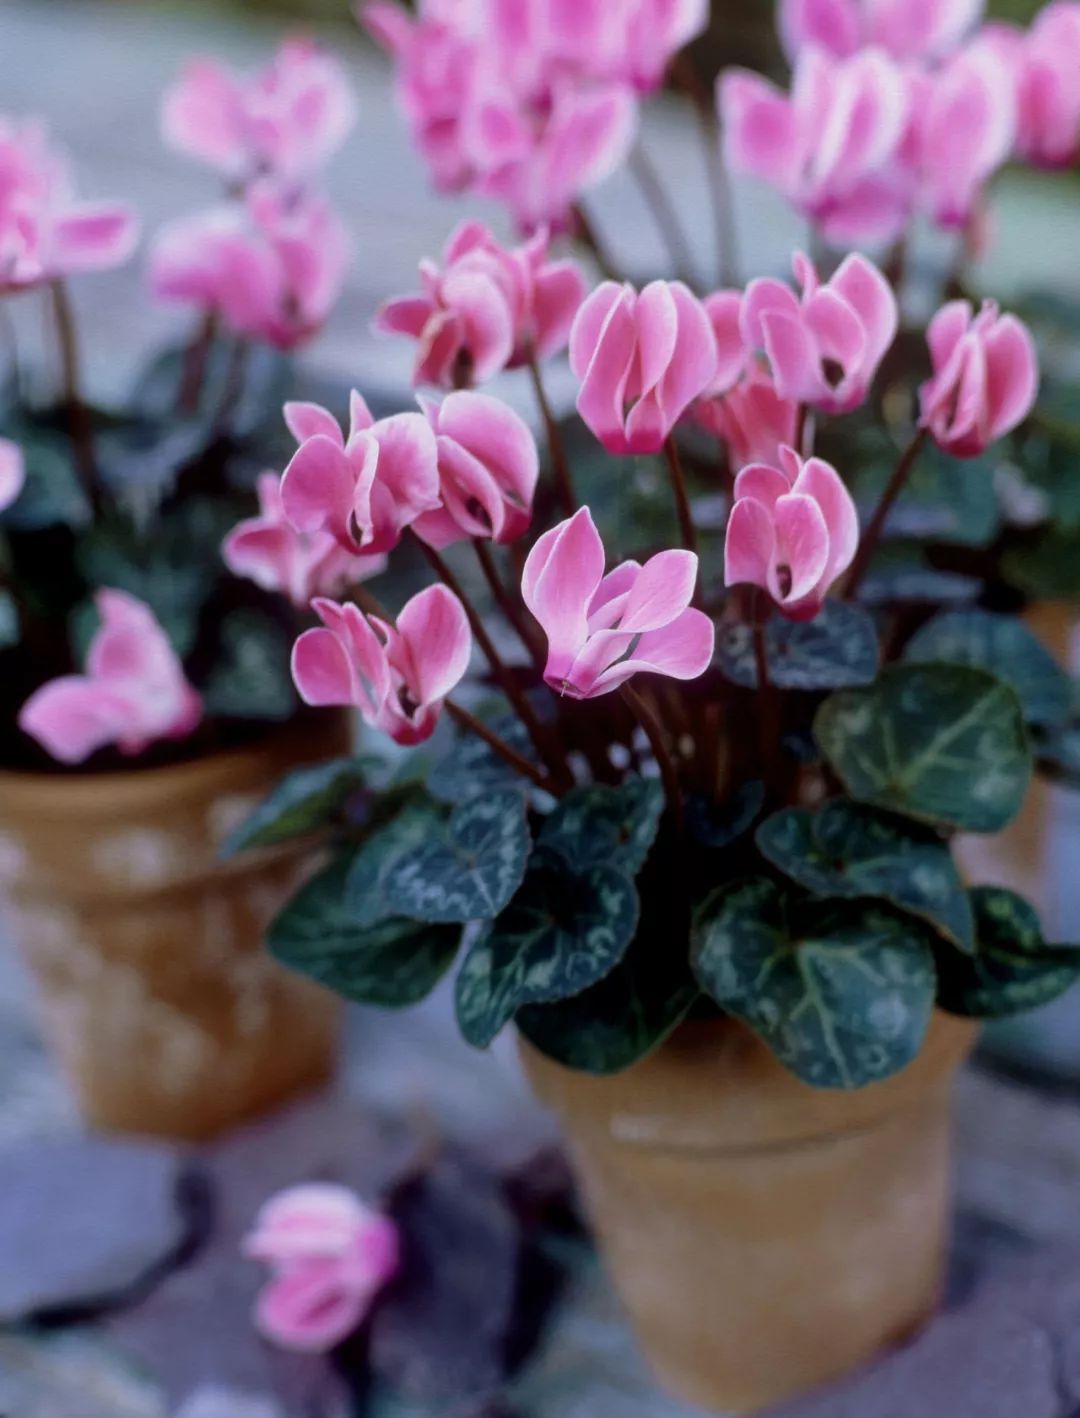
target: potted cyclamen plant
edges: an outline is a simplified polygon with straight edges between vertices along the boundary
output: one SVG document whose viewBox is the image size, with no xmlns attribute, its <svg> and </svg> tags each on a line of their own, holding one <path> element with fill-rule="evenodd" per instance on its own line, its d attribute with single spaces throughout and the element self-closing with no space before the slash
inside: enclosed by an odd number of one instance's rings
<svg viewBox="0 0 1080 1418">
<path fill-rule="evenodd" d="M 285 770 L 348 747 L 348 720 L 306 714 L 288 678 L 289 647 L 311 594 L 336 590 L 382 565 L 378 556 L 353 557 L 327 537 L 294 532 L 281 518 L 274 477 L 261 476 L 281 455 L 265 431 L 291 382 L 287 357 L 315 335 L 341 289 L 349 251 L 345 232 L 313 180 L 353 122 L 352 94 L 337 62 L 296 39 L 255 77 L 238 76 L 210 61 L 193 63 L 166 96 L 162 127 L 171 145 L 222 172 L 230 193 L 220 206 L 163 230 L 153 246 L 150 276 L 154 295 L 195 309 L 198 325 L 188 348 L 156 357 L 120 408 L 92 408 L 83 390 L 68 276 L 125 262 L 136 248 L 136 219 L 126 207 L 75 203 L 62 159 L 37 121 L 0 123 L 0 286 L 5 296 L 51 301 L 62 360 L 57 391 L 15 369 L 3 385 L 0 458 L 5 716 L 0 807 L 5 883 L 14 931 L 38 981 L 45 1028 L 90 1121 L 107 1127 L 188 1136 L 211 1132 L 326 1076 L 335 1050 L 337 1001 L 268 961 L 259 947 L 265 923 L 299 878 L 303 860 L 288 848 L 224 868 L 216 858 L 221 838 Z"/>
<path fill-rule="evenodd" d="M 953 856 L 959 834 L 1000 834 L 1022 809 L 1035 768 L 1077 781 L 1074 686 L 1026 624 L 1023 570 L 1057 528 L 1053 496 L 1021 520 L 1015 485 L 1065 441 L 1038 409 L 1037 350 L 1026 322 L 962 295 L 992 173 L 1014 154 L 1074 159 L 1080 147 L 1079 69 L 1050 72 L 1034 53 L 1039 37 L 958 27 L 945 0 L 875 6 L 873 33 L 857 0 L 780 7 L 797 74 L 792 97 L 749 72 L 724 75 L 719 93 L 729 162 L 781 186 L 837 257 L 794 257 L 795 285 L 769 276 L 700 297 L 683 281 L 585 283 L 550 255 L 540 219 L 600 247 L 581 189 L 626 154 L 639 93 L 655 85 L 704 10 L 628 0 L 519 28 L 471 24 L 469 8 L 369 6 L 364 17 L 395 54 L 405 111 L 440 185 L 503 197 L 530 236 L 508 247 L 475 222 L 459 228 L 418 294 L 389 302 L 378 323 L 417 340 L 416 380 L 449 392 L 378 422 L 354 394 L 348 430 L 312 403 L 285 408 L 298 444 L 277 490 L 286 523 L 356 554 L 408 544 L 429 562 L 434 581 L 404 602 L 370 583 L 342 599 L 318 596 L 291 659 L 297 688 L 309 706 L 349 706 L 401 746 L 444 736 L 381 790 L 357 791 L 357 762 L 336 760 L 288 777 L 229 841 L 230 853 L 314 833 L 331 858 L 272 922 L 267 945 L 276 958 L 349 999 L 398 1008 L 422 999 L 456 962 L 455 1005 L 463 1037 L 482 1048 L 513 1022 L 536 1090 L 558 1110 L 614 1279 L 658 1374 L 680 1393 L 712 1409 L 748 1411 L 840 1374 L 927 1317 L 938 1298 L 947 1222 L 949 1083 L 981 1020 L 1049 1001 L 1080 976 L 1080 949 L 1044 937 L 1033 907 L 1009 889 L 962 877 Z M 958 235 L 955 268 L 935 274 L 941 303 L 928 324 L 900 331 L 911 224 L 922 213 Z M 530 369 L 549 445 L 546 472 L 527 426 L 477 383 L 516 365 Z M 568 346 L 581 422 L 555 420 L 545 400 L 539 360 Z M 844 246 L 891 243 L 887 270 Z M 481 705 L 467 684 L 474 643 L 484 667 Z"/>
</svg>

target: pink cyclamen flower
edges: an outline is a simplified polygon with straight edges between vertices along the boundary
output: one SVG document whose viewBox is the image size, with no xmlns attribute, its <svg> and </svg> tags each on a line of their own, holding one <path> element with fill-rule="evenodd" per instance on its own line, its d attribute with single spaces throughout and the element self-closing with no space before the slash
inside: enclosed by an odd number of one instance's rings
<svg viewBox="0 0 1080 1418">
<path fill-rule="evenodd" d="M 864 402 L 882 360 L 897 334 L 899 315 L 895 293 L 878 268 L 860 255 L 848 256 L 828 283 L 821 285 L 814 266 L 804 254 L 796 252 L 792 265 L 802 293 L 799 299 L 785 283 L 769 278 L 756 279 L 748 286 L 741 308 L 741 328 L 746 347 L 765 351 L 778 395 L 834 414 L 848 413 Z"/>
<path fill-rule="evenodd" d="M 522 579 L 523 600 L 548 637 L 548 657 L 543 678 L 552 689 L 579 700 L 612 692 L 637 672 L 650 672 L 682 680 L 698 678 L 711 662 L 714 646 L 714 627 L 708 616 L 690 605 L 698 572 L 698 557 L 687 550 L 661 551 L 644 564 L 626 560 L 606 576 L 604 548 L 587 506 L 539 538 L 527 558 Z"/>
<path fill-rule="evenodd" d="M 540 460 L 535 440 L 526 423 L 510 407 L 492 397 L 469 390 L 449 394 L 440 405 L 422 398 L 420 404 L 436 436 L 440 507 L 420 514 L 412 525 L 418 537 L 439 550 L 465 538 L 490 538 L 502 545 L 516 540 L 529 528 Z"/>
<path fill-rule="evenodd" d="M 375 421 L 363 397 L 354 390 L 350 397 L 350 422 L 347 438 L 330 412 L 315 404 L 295 402 L 285 405 L 285 421 L 300 446 L 285 470 L 281 485 L 282 508 L 288 521 L 297 531 L 310 535 L 326 531 L 352 554 L 389 552 L 398 544 L 405 529 L 423 513 L 440 508 L 437 436 L 423 413 L 403 413 Z"/>
<path fill-rule="evenodd" d="M 737 384 L 720 397 L 703 400 L 695 407 L 695 418 L 700 425 L 726 444 L 731 468 L 738 469 L 750 463 L 778 464 L 781 446 L 794 446 L 797 438 L 800 407 L 798 401 L 779 395 L 770 376 L 755 363 Z"/>
<path fill-rule="evenodd" d="M 466 673 L 471 649 L 471 634 L 466 613 L 459 599 L 442 585 L 430 586 L 413 597 L 400 612 L 395 625 L 361 612 L 356 606 L 319 598 L 311 603 L 324 626 L 304 632 L 293 647 L 292 675 L 303 700 L 313 706 L 354 706 L 366 723 L 384 732 L 401 745 L 413 745 L 428 739 L 435 730 L 444 701 Z"/>
<path fill-rule="evenodd" d="M 226 536 L 222 550 L 225 563 L 234 575 L 249 579 L 263 589 L 283 593 L 295 606 L 306 608 L 313 596 L 334 596 L 350 585 L 380 574 L 386 567 L 385 555 L 358 556 L 342 547 L 329 531 L 300 532 L 290 525 L 284 514 L 278 474 L 266 471 L 257 480 L 259 515 L 240 522 Z"/>
<path fill-rule="evenodd" d="M 22 706 L 18 725 L 59 761 L 70 764 L 81 762 L 99 749 L 114 743 L 123 754 L 136 755 L 156 740 L 186 738 L 203 717 L 200 697 L 187 680 L 166 634 L 147 605 L 121 590 L 103 589 L 94 597 L 101 623 L 89 646 L 84 675 L 64 675 L 41 686 Z"/>
<path fill-rule="evenodd" d="M 65 159 L 49 143 L 44 126 L 34 121 L 17 122 L 0 117 L 0 291 L 28 288 L 49 280 L 86 271 L 107 270 L 122 264 L 132 255 L 138 240 L 138 222 L 130 208 L 122 204 L 82 203 L 75 201 Z"/>
<path fill-rule="evenodd" d="M 786 52 L 793 61 L 807 45 L 816 45 L 843 59 L 868 46 L 879 46 L 900 61 L 938 58 L 952 50 L 976 26 L 984 8 L 984 0 L 780 0 L 779 25 Z"/>
<path fill-rule="evenodd" d="M 25 483 L 25 465 L 22 451 L 19 445 L 7 439 L 0 438 L 0 512 L 13 504 L 19 496 Z"/>
<path fill-rule="evenodd" d="M 851 564 L 858 546 L 859 524 L 853 499 L 833 466 L 816 457 L 804 462 L 792 448 L 780 451 L 779 467 L 756 463 L 743 469 L 736 477 L 733 506 L 727 529 L 725 551 L 725 585 L 752 584 L 767 591 L 783 615 L 793 620 L 811 620 L 819 611 L 832 584 Z"/>
<path fill-rule="evenodd" d="M 343 288 L 350 252 L 348 236 L 339 218 L 321 197 L 289 195 L 264 183 L 251 189 L 244 204 L 224 207 L 173 223 L 159 234 L 151 258 L 151 288 L 156 298 L 218 313 L 231 332 L 260 340 L 290 351 L 309 341 L 321 329 Z"/>
<path fill-rule="evenodd" d="M 456 388 L 485 382 L 500 371 L 527 363 L 532 356 L 543 360 L 565 348 L 574 317 L 586 294 L 585 280 L 575 262 L 547 260 L 548 236 L 542 228 L 527 244 L 510 250 L 500 245 L 486 226 L 474 220 L 459 225 L 446 245 L 441 269 L 432 261 L 421 262 L 422 293 L 389 301 L 379 312 L 376 323 L 380 330 L 408 335 L 418 341 L 414 383 Z"/>
<path fill-rule="evenodd" d="M 349 1190 L 337 1185 L 313 1183 L 292 1187 L 275 1195 L 260 1209 L 254 1227 L 243 1243 L 244 1255 L 267 1264 L 273 1274 L 257 1300 L 254 1322 L 265 1338 L 287 1349 L 318 1354 L 332 1349 L 356 1330 L 365 1319 L 376 1297 L 399 1270 L 400 1249 L 397 1229 L 391 1219 L 368 1208 Z"/>
<path fill-rule="evenodd" d="M 1038 12 L 1027 34 L 1018 34 L 1011 43 L 1006 39 L 1006 57 L 1013 61 L 1018 111 L 1018 151 L 1026 161 L 1044 168 L 1071 167 L 1080 155 L 1080 4 L 1075 0 L 1057 0 Z"/>
<path fill-rule="evenodd" d="M 355 102 L 342 65 L 305 38 L 286 39 L 271 62 L 255 75 L 242 75 L 210 57 L 192 60 L 165 93 L 162 114 L 163 138 L 175 148 L 206 163 L 232 179 L 244 181 L 269 174 L 288 180 L 304 177 L 321 167 L 342 143 L 355 122 Z"/>
<path fill-rule="evenodd" d="M 901 235 L 911 215 L 915 184 L 905 149 L 911 110 L 910 82 L 906 71 L 879 49 L 866 49 L 840 60 L 813 45 L 799 51 L 790 96 L 753 71 L 734 69 L 721 76 L 718 90 L 728 160 L 733 169 L 769 182 L 802 212 L 833 245 L 889 241 Z"/>
<path fill-rule="evenodd" d="M 608 281 L 600 285 L 580 308 L 570 335 L 570 364 L 581 385 L 576 405 L 586 424 L 610 453 L 651 453 L 659 450 L 689 405 L 714 383 L 718 367 L 717 344 L 710 318 L 701 302 L 680 282 L 653 281 L 638 294 L 632 286 Z"/>
<path fill-rule="evenodd" d="M 920 390 L 921 422 L 942 449 L 958 458 L 978 457 L 987 447 L 1017 427 L 1030 413 L 1038 392 L 1038 362 L 1034 342 L 1026 326 L 1012 314 L 1001 315 L 995 302 L 986 300 L 977 316 L 968 300 L 949 302 L 938 311 L 927 330 L 933 374 Z"/>
</svg>

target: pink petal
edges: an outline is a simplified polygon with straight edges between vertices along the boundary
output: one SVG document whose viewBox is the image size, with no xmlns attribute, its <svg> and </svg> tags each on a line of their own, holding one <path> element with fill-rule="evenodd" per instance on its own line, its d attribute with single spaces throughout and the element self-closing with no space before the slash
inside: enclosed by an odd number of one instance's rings
<svg viewBox="0 0 1080 1418">
<path fill-rule="evenodd" d="M 625 451 L 624 402 L 627 382 L 636 354 L 637 330 L 634 315 L 635 296 L 631 287 L 606 283 L 599 287 L 581 308 L 572 328 L 570 340 L 570 360 L 573 371 L 581 381 L 576 406 L 587 425 L 608 451 L 619 453 Z"/>
<path fill-rule="evenodd" d="M 735 502 L 744 498 L 751 498 L 771 510 L 779 498 L 788 494 L 792 489 L 792 484 L 782 471 L 769 465 L 761 464 L 751 464 L 739 472 L 736 478 L 734 489 Z"/>
<path fill-rule="evenodd" d="M 703 304 L 711 323 L 717 350 L 717 370 L 708 392 L 713 395 L 727 392 L 740 378 L 747 364 L 748 352 L 743 337 L 741 323 L 742 291 L 726 290 L 713 293 L 705 298 Z"/>
<path fill-rule="evenodd" d="M 58 678 L 44 684 L 25 702 L 18 716 L 19 727 L 36 740 L 54 758 L 63 763 L 72 764 L 82 762 L 97 750 L 115 742 L 130 726 L 132 715 L 127 700 L 111 688 L 94 683 L 85 677 L 72 675 Z"/>
<path fill-rule="evenodd" d="M 554 663 L 555 673 L 563 673 L 585 642 L 589 608 L 603 577 L 605 556 L 603 546 L 588 508 L 584 506 L 571 518 L 545 533 L 532 548 L 523 570 L 522 595 L 526 605 L 543 628 L 549 641 L 549 669 Z"/>
<path fill-rule="evenodd" d="M 344 1256 L 375 1217 L 348 1188 L 328 1183 L 304 1183 L 274 1194 L 258 1211 L 253 1232 L 243 1242 L 244 1255 L 278 1265 L 306 1257 Z"/>
<path fill-rule="evenodd" d="M 467 671 L 471 650 L 471 633 L 466 612 L 457 597 L 444 586 L 434 584 L 410 599 L 397 617 L 397 627 L 416 673 L 411 688 L 418 703 L 425 707 L 442 701 L 456 686 Z"/>
<path fill-rule="evenodd" d="M 758 278 L 749 282 L 739 307 L 740 331 L 743 342 L 748 350 L 763 350 L 765 346 L 765 332 L 764 321 L 767 316 L 779 314 L 794 320 L 801 319 L 801 308 L 798 298 L 788 285 L 773 278 Z"/>
<path fill-rule="evenodd" d="M 942 306 L 933 317 L 927 329 L 927 339 L 935 372 L 945 366 L 951 358 L 957 346 L 970 327 L 972 320 L 972 308 L 970 302 L 963 300 L 955 300 Z"/>
<path fill-rule="evenodd" d="M 425 296 L 399 297 L 384 303 L 376 314 L 375 327 L 382 332 L 403 334 L 418 339 L 423 333 L 426 325 L 434 312 L 433 302 Z"/>
<path fill-rule="evenodd" d="M 302 443 L 318 435 L 325 436 L 342 448 L 344 447 L 344 440 L 341 429 L 336 419 L 323 407 L 310 402 L 292 401 L 284 405 L 284 416 L 287 427 L 298 443 Z"/>
<path fill-rule="evenodd" d="M 995 439 L 1002 437 L 1016 427 L 1027 417 L 1034 405 L 1038 390 L 1038 358 L 1033 340 L 1026 326 L 1014 316 L 1005 315 L 998 320 L 985 339 L 986 371 L 986 390 L 991 436 Z"/>
<path fill-rule="evenodd" d="M 821 578 L 828 587 L 849 567 L 854 557 L 859 541 L 859 526 L 858 515 L 854 500 L 836 470 L 822 459 L 812 458 L 805 463 L 792 491 L 813 498 L 820 509 L 828 531 L 829 541 L 829 555 Z"/>
<path fill-rule="evenodd" d="M 324 628 L 313 628 L 302 633 L 294 645 L 292 655 L 292 676 L 301 697 L 308 705 L 319 707 L 359 704 L 359 689 L 347 650 L 337 635 Z"/>
<path fill-rule="evenodd" d="M 574 262 L 549 262 L 538 271 L 534 287 L 532 317 L 532 333 L 535 352 L 539 359 L 545 359 L 560 352 L 567 344 L 574 319 L 586 296 L 586 285 L 583 275 Z"/>
<path fill-rule="evenodd" d="M 873 263 L 858 255 L 849 255 L 843 262 L 829 282 L 830 288 L 838 293 L 857 314 L 862 325 L 865 340 L 864 369 L 874 371 L 895 339 L 899 323 L 899 312 L 896 297 L 891 285 Z"/>
<path fill-rule="evenodd" d="M 314 532 L 324 528 L 331 531 L 345 544 L 352 544 L 349 522 L 358 475 L 341 445 L 340 429 L 336 441 L 321 432 L 307 437 L 286 467 L 281 484 L 282 507 L 289 522 L 297 531 Z"/>
<path fill-rule="evenodd" d="M 777 392 L 783 397 L 802 403 L 814 403 L 828 398 L 829 390 L 822 372 L 820 354 L 816 340 L 801 315 L 797 318 L 778 313 L 767 313 L 762 318 L 765 347 Z"/>
<path fill-rule="evenodd" d="M 856 0 L 781 0 L 778 21 L 785 51 L 789 59 L 794 60 L 801 49 L 809 44 L 820 46 L 838 57 L 846 57 L 855 51 L 861 43 L 860 20 Z"/>
<path fill-rule="evenodd" d="M 162 108 L 162 133 L 166 143 L 227 173 L 237 172 L 245 161 L 245 145 L 242 138 L 243 102 L 235 76 L 224 66 L 213 59 L 201 59 L 190 62 L 177 81 L 167 90 Z"/>
<path fill-rule="evenodd" d="M 733 506 L 727 526 L 725 545 L 725 585 L 750 584 L 767 589 L 776 541 L 773 515 L 770 508 L 749 497 L 741 497 Z"/>
<path fill-rule="evenodd" d="M 767 181 L 784 191 L 789 190 L 796 178 L 800 156 L 799 124 L 788 97 L 756 73 L 735 69 L 721 74 L 718 87 L 718 98 L 723 125 L 726 159 L 733 169 Z"/>
<path fill-rule="evenodd" d="M 639 672 L 656 673 L 679 680 L 692 680 L 704 673 L 711 663 L 715 647 L 715 628 L 710 618 L 696 608 L 688 608 L 674 621 L 663 628 L 647 632 L 641 636 L 630 658 L 615 665 L 598 676 L 590 695 L 594 697 L 615 689 L 632 675 Z"/>
<path fill-rule="evenodd" d="M 644 632 L 659 628 L 675 620 L 689 604 L 692 599 L 698 572 L 698 557 L 687 550 L 669 550 L 655 555 L 648 560 L 633 581 L 619 625 L 620 630 Z"/>
<path fill-rule="evenodd" d="M 792 494 L 778 500 L 774 512 L 776 532 L 776 547 L 769 580 L 769 591 L 778 603 L 800 602 L 818 587 L 822 580 L 829 562 L 829 535 L 824 516 L 817 503 L 809 497 Z M 790 574 L 790 585 L 786 589 L 780 582 L 779 569 L 786 566 Z"/>
<path fill-rule="evenodd" d="M 323 1353 L 335 1347 L 358 1327 L 367 1310 L 366 1298 L 353 1292 L 344 1285 L 337 1265 L 333 1261 L 315 1260 L 298 1265 L 272 1279 L 260 1293 L 255 1310 L 256 1326 L 265 1338 L 285 1348 L 304 1353 Z"/>
<path fill-rule="evenodd" d="M 51 260 L 59 273 L 72 273 L 111 269 L 126 262 L 134 252 L 138 242 L 140 229 L 138 219 L 130 208 L 116 204 L 95 206 L 85 204 L 69 211 L 58 219 L 53 229 Z"/>
<path fill-rule="evenodd" d="M 514 505 L 523 511 L 530 512 L 539 472 L 539 456 L 536 442 L 528 426 L 516 412 L 500 400 L 480 393 L 461 391 L 448 395 L 439 411 L 439 433 L 463 446 L 486 467 Z"/>
</svg>

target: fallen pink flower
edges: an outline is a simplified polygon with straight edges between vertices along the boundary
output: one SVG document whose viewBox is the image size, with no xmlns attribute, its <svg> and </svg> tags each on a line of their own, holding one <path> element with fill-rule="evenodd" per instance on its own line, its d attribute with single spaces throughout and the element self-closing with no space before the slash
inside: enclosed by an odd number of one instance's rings
<svg viewBox="0 0 1080 1418">
<path fill-rule="evenodd" d="M 136 247 L 139 231 L 137 219 L 126 204 L 80 203 L 74 199 L 66 161 L 49 143 L 44 125 L 34 121 L 17 122 L 0 118 L 0 291 L 28 288 L 58 278 L 82 272 L 111 269 L 127 261 Z"/>
<path fill-rule="evenodd" d="M 343 225 L 328 203 L 316 196 L 290 196 L 267 184 L 252 187 L 244 204 L 224 207 L 173 223 L 160 232 L 151 255 L 151 287 L 155 298 L 174 303 L 193 305 L 206 312 L 216 312 L 232 332 L 290 351 L 309 341 L 321 328 L 341 293 L 349 261 L 350 243 Z"/>
<path fill-rule="evenodd" d="M 715 632 L 710 618 L 690 605 L 698 572 L 698 557 L 687 550 L 661 551 L 643 565 L 627 560 L 605 576 L 605 551 L 587 506 L 539 538 L 527 558 L 522 579 L 522 599 L 547 635 L 549 649 L 544 678 L 552 689 L 576 699 L 597 697 L 615 690 L 636 673 L 648 672 L 688 681 L 702 675 L 712 659 Z"/>
<path fill-rule="evenodd" d="M 429 421 L 422 413 L 403 413 L 375 421 L 363 397 L 353 390 L 350 399 L 350 423 L 347 439 L 331 413 L 316 404 L 294 402 L 285 406 L 285 421 L 300 446 L 285 470 L 280 488 L 283 514 L 296 531 L 309 535 L 326 532 L 353 555 L 388 552 L 397 545 L 405 529 L 423 513 L 440 508 L 437 439 Z"/>
<path fill-rule="evenodd" d="M 830 244 L 844 245 L 893 240 L 901 234 L 911 217 L 915 183 L 905 150 L 911 112 L 911 95 L 908 73 L 879 49 L 861 50 L 847 58 L 837 58 L 812 45 L 799 50 L 790 96 L 753 71 L 733 69 L 721 76 L 718 89 L 727 158 L 732 168 L 770 183 L 819 229 Z"/>
<path fill-rule="evenodd" d="M 413 383 L 455 388 L 484 383 L 502 370 L 554 355 L 566 347 L 572 321 L 585 296 L 585 281 L 575 262 L 547 260 L 548 235 L 542 228 L 527 244 L 511 249 L 501 246 L 483 223 L 468 220 L 454 231 L 444 252 L 442 268 L 427 260 L 420 264 L 423 292 L 386 302 L 375 319 L 379 330 L 411 336 L 418 344 Z"/>
<path fill-rule="evenodd" d="M 659 450 L 685 411 L 716 379 L 718 364 L 716 337 L 704 305 L 680 282 L 653 281 L 638 294 L 630 284 L 602 283 L 580 308 L 570 335 L 570 366 L 581 383 L 576 405 L 583 419 L 605 448 L 612 453 L 651 453 Z"/>
<path fill-rule="evenodd" d="M 798 298 L 786 284 L 771 278 L 756 279 L 748 286 L 741 308 L 741 328 L 746 347 L 765 351 L 778 395 L 835 415 L 850 412 L 864 402 L 882 360 L 897 334 L 899 315 L 895 293 L 877 267 L 859 255 L 848 256 L 828 283 L 821 285 L 814 266 L 804 254 L 797 252 L 792 265 L 802 293 Z"/>
<path fill-rule="evenodd" d="M 19 714 L 18 725 L 56 759 L 67 764 L 79 763 L 101 748 L 114 743 L 122 753 L 134 756 L 156 740 L 185 738 L 195 729 L 202 717 L 201 699 L 185 678 L 183 668 L 159 622 L 144 603 L 122 591 L 104 588 L 94 597 L 101 623 L 88 648 L 85 675 L 66 675 L 45 683 L 27 700 Z"/>
<path fill-rule="evenodd" d="M 767 591 L 783 615 L 793 620 L 809 620 L 817 615 L 833 582 L 851 565 L 858 545 L 859 525 L 854 501 L 833 466 L 816 457 L 804 462 L 792 448 L 783 448 L 778 466 L 755 464 L 743 469 L 735 479 L 735 499 L 728 525 L 725 548 L 725 585 L 750 584 Z"/>
<path fill-rule="evenodd" d="M 421 513 L 412 525 L 417 536 L 438 550 L 466 538 L 489 538 L 503 544 L 515 541 L 531 524 L 533 499 L 539 471 L 539 456 L 535 440 L 525 421 L 501 401 L 481 393 L 465 391 L 449 394 L 440 405 L 422 398 L 420 404 L 436 436 L 440 508 Z"/>
<path fill-rule="evenodd" d="M 780 0 L 779 25 L 786 52 L 793 61 L 805 46 L 816 45 L 843 59 L 868 46 L 878 46 L 901 61 L 938 58 L 954 49 L 977 24 L 984 7 L 984 0 Z"/>
<path fill-rule="evenodd" d="M 13 504 L 19 496 L 25 483 L 25 466 L 23 454 L 19 445 L 7 439 L 0 438 L 0 512 Z"/>
<path fill-rule="evenodd" d="M 313 596 L 334 596 L 353 584 L 380 574 L 386 567 L 386 558 L 382 554 L 358 556 L 347 550 L 327 531 L 297 532 L 284 516 L 278 475 L 266 471 L 257 480 L 259 515 L 238 523 L 226 537 L 222 547 L 224 561 L 234 575 L 247 578 L 265 590 L 283 593 L 297 607 L 306 608 Z"/>
<path fill-rule="evenodd" d="M 1026 326 L 1013 315 L 1000 315 L 996 302 L 986 301 L 977 315 L 967 300 L 949 302 L 938 311 L 927 330 L 933 375 L 920 389 L 921 423 L 943 450 L 959 458 L 975 457 L 1019 425 L 1030 413 L 1038 392 L 1038 361 L 1034 342 Z"/>
<path fill-rule="evenodd" d="M 781 396 L 767 373 L 754 364 L 737 384 L 721 397 L 703 400 L 695 407 L 695 418 L 699 424 L 727 445 L 730 467 L 740 469 L 750 463 L 778 464 L 781 446 L 795 446 L 798 432 L 799 406 L 797 401 Z"/>
<path fill-rule="evenodd" d="M 293 647 L 292 675 L 303 700 L 312 706 L 354 706 L 367 724 L 384 732 L 401 745 L 415 745 L 433 734 L 445 699 L 467 671 L 471 647 L 471 634 L 466 613 L 459 599 L 442 585 L 433 585 L 414 596 L 402 609 L 395 625 L 361 612 L 357 606 L 319 598 L 311 603 L 324 626 L 304 632 Z"/>
<path fill-rule="evenodd" d="M 255 1321 L 260 1332 L 272 1342 L 297 1352 L 323 1353 L 337 1346 L 362 1324 L 378 1294 L 395 1275 L 399 1266 L 399 1237 L 393 1220 L 366 1207 L 350 1190 L 337 1185 L 313 1183 L 286 1189 L 264 1204 L 242 1246 L 245 1256 L 267 1263 L 272 1273 L 256 1304 Z"/>
<path fill-rule="evenodd" d="M 210 57 L 192 60 L 165 93 L 162 114 L 163 138 L 175 148 L 206 163 L 234 180 L 248 181 L 268 174 L 291 181 L 308 176 L 324 164 L 342 144 L 356 119 L 355 102 L 342 65 L 308 39 L 286 39 L 269 65 L 253 75 L 243 75 Z"/>
</svg>

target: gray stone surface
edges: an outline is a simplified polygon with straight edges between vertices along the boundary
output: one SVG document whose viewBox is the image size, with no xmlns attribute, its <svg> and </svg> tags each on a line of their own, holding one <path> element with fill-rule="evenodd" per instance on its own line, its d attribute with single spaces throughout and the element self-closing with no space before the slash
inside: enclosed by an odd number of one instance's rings
<svg viewBox="0 0 1080 1418">
<path fill-rule="evenodd" d="M 92 1137 L 72 1137 L 29 1142 L 0 1151 L 0 1325 L 42 1316 L 104 1309 L 130 1303 L 194 1241 L 201 1219 L 201 1184 L 197 1169 L 177 1150 L 160 1145 L 121 1142 Z"/>
</svg>

